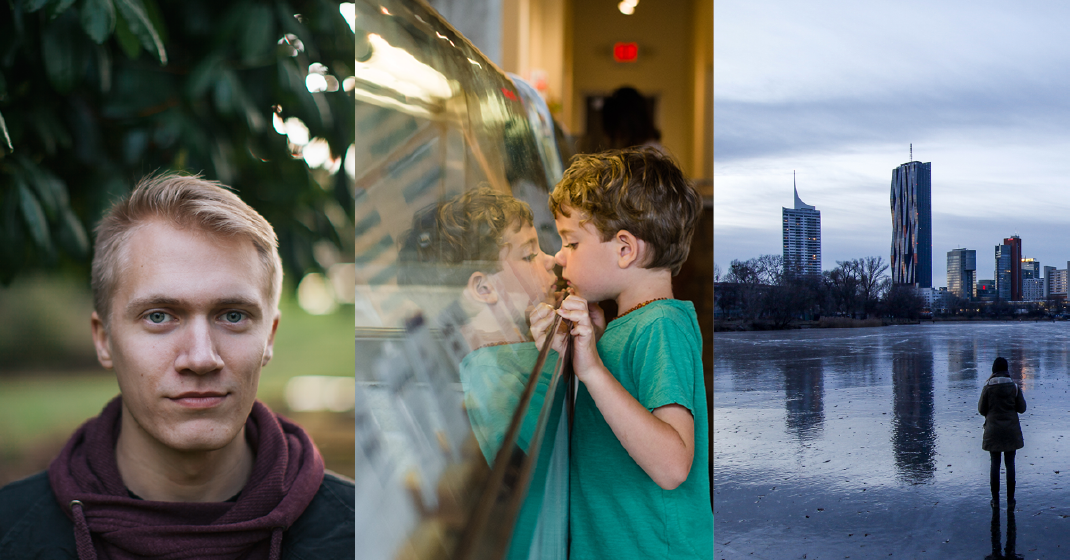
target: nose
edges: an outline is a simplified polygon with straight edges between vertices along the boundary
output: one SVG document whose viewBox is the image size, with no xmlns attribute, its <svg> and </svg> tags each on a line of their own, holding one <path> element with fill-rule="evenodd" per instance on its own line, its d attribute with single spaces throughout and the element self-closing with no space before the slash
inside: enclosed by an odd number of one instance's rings
<svg viewBox="0 0 1070 560">
<path fill-rule="evenodd" d="M 555 265 L 556 257 L 551 256 L 543 252 L 542 257 L 543 265 L 547 271 L 552 271 Z"/>
<path fill-rule="evenodd" d="M 559 265 L 563 267 L 565 266 L 564 248 L 560 249 L 554 256 L 554 262 Z"/>
<path fill-rule="evenodd" d="M 208 317 L 191 320 L 186 326 L 181 350 L 174 365 L 178 371 L 184 373 L 188 372 L 198 375 L 205 375 L 222 369 L 224 363 L 218 352 Z"/>
</svg>

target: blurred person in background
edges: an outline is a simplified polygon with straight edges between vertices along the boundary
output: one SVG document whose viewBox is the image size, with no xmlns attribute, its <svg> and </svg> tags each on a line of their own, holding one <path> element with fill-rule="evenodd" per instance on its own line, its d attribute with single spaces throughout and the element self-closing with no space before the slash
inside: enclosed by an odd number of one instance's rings
<svg viewBox="0 0 1070 560">
<path fill-rule="evenodd" d="M 611 96 L 605 99 L 602 111 L 602 121 L 603 131 L 608 141 L 610 149 L 619 149 L 638 146 L 654 147 L 663 151 L 660 141 L 661 133 L 655 126 L 653 116 L 644 97 L 635 88 L 626 86 L 616 89 Z"/>
<path fill-rule="evenodd" d="M 158 556 L 173 558 L 352 558 L 354 485 L 325 470 L 318 450 L 302 428 L 277 415 L 255 399 L 261 368 L 270 361 L 278 322 L 282 271 L 274 230 L 266 220 L 222 185 L 195 177 L 162 175 L 144 178 L 129 196 L 115 204 L 98 226 L 92 268 L 94 307 L 90 323 L 100 365 L 115 371 L 120 393 L 72 436 L 48 470 L 0 488 L 0 558 L 135 558 Z"/>
</svg>

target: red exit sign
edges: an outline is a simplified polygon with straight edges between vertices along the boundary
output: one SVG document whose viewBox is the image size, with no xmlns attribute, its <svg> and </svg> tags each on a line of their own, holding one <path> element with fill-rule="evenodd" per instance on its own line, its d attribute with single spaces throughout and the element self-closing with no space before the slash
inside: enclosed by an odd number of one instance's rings
<svg viewBox="0 0 1070 560">
<path fill-rule="evenodd" d="M 617 62 L 635 62 L 638 57 L 638 45 L 634 42 L 619 42 L 614 44 L 613 53 L 614 60 Z"/>
</svg>

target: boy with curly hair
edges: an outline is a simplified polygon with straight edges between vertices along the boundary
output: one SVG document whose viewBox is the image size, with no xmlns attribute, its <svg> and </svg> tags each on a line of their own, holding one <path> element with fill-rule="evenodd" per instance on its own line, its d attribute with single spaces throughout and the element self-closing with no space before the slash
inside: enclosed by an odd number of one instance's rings
<svg viewBox="0 0 1070 560">
<path fill-rule="evenodd" d="M 699 196 L 670 158 L 653 148 L 636 148 L 576 157 L 551 195 L 550 204 L 564 248 L 555 257 L 572 292 L 556 312 L 572 322 L 573 370 L 581 382 L 576 400 L 571 449 L 570 482 L 570 558 L 712 558 L 713 517 L 709 500 L 708 425 L 701 357 L 701 338 L 693 303 L 673 299 L 671 280 L 687 257 L 701 203 Z M 543 340 L 555 312 L 543 303 L 532 313 L 532 331 Z M 614 299 L 622 313 L 607 325 L 597 302 Z"/>
</svg>

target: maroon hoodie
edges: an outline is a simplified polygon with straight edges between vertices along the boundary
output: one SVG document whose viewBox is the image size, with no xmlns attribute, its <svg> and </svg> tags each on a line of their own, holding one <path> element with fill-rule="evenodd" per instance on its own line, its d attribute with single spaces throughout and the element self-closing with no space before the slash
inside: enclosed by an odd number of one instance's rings
<svg viewBox="0 0 1070 560">
<path fill-rule="evenodd" d="M 323 460 L 311 440 L 300 427 L 275 414 L 259 401 L 255 402 L 244 431 L 255 455 L 252 474 L 235 501 L 202 503 L 148 501 L 132 497 L 120 478 L 115 455 L 116 444 L 120 430 L 121 397 L 116 397 L 105 407 L 100 415 L 87 421 L 71 438 L 49 468 L 49 479 L 60 506 L 73 522 L 79 558 L 85 560 L 155 557 L 170 560 L 185 559 L 223 559 L 280 558 L 282 534 L 304 511 L 318 490 L 324 475 Z"/>
</svg>

